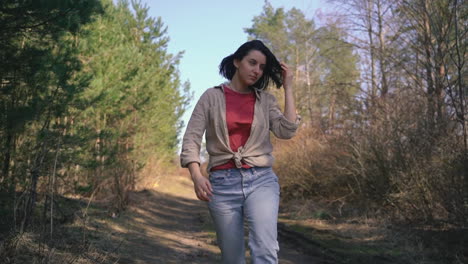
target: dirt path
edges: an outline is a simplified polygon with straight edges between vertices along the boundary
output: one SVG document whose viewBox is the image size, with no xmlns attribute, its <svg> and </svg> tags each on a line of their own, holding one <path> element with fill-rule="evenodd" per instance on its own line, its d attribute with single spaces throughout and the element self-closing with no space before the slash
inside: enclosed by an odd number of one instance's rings
<svg viewBox="0 0 468 264">
<path fill-rule="evenodd" d="M 133 193 L 131 197 L 131 204 L 128 210 L 115 221 L 113 229 L 119 232 L 124 241 L 119 251 L 120 259 L 119 263 L 152 263 L 178 263 L 219 263 L 220 253 L 215 242 L 215 234 L 211 225 L 211 220 L 205 203 L 197 200 L 192 190 L 192 183 L 187 175 L 162 179 L 154 190 L 149 190 Z M 321 263 L 317 259 L 295 250 L 293 244 L 282 241 L 280 235 L 280 263 L 288 264 L 309 263 Z"/>
</svg>

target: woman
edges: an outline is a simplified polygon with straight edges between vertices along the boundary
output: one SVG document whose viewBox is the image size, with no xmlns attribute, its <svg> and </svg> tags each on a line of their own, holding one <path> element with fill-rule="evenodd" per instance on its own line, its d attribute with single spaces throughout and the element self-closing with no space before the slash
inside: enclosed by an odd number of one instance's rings
<svg viewBox="0 0 468 264">
<path fill-rule="evenodd" d="M 277 240 L 277 223 L 279 199 L 279 191 L 278 178 L 272 170 L 273 159 L 270 138 L 270 130 L 277 138 L 288 139 L 295 135 L 298 124 L 292 86 L 292 71 L 283 63 L 279 63 L 270 50 L 258 39 L 242 44 L 235 53 L 223 59 L 220 65 L 220 72 L 229 82 L 207 90 L 201 97 L 195 107 L 185 133 L 180 157 L 182 166 L 189 169 L 198 199 L 207 202 L 216 230 L 218 243 L 222 254 L 222 263 L 245 263 L 244 234 L 244 219 L 249 227 L 249 246 L 251 253 L 252 263 L 278 263 L 277 252 L 279 248 Z M 275 97 L 265 91 L 271 80 L 277 87 L 284 86 L 285 108 L 284 114 L 280 111 Z M 209 160 L 208 167 L 209 179 L 201 175 L 199 152 L 204 132 Z"/>
</svg>

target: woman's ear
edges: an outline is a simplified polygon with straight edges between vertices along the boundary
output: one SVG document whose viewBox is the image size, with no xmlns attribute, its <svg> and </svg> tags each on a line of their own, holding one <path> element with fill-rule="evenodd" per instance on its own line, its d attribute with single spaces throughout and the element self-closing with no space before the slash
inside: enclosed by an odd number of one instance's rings
<svg viewBox="0 0 468 264">
<path fill-rule="evenodd" d="M 239 60 L 238 59 L 234 59 L 233 62 L 234 65 L 237 70 L 238 68 Z"/>
</svg>

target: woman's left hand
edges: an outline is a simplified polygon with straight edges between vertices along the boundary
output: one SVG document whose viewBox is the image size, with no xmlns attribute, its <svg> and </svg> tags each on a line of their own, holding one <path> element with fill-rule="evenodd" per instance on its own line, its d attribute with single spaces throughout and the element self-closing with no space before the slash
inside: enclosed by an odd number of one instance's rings
<svg viewBox="0 0 468 264">
<path fill-rule="evenodd" d="M 293 72 L 289 69 L 288 65 L 282 62 L 280 64 L 282 68 L 283 86 L 285 90 L 292 88 L 293 76 Z"/>
</svg>

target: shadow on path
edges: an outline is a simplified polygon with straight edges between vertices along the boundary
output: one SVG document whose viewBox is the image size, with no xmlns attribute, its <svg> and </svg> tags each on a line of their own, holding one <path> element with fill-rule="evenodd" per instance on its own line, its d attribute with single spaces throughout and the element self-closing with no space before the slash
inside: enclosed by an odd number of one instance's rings
<svg viewBox="0 0 468 264">
<path fill-rule="evenodd" d="M 220 263 L 220 253 L 216 243 L 215 233 L 212 226 L 208 210 L 205 203 L 196 199 L 189 179 L 184 176 L 171 178 L 170 185 L 166 184 L 167 188 L 159 187 L 155 190 L 145 190 L 131 194 L 129 209 L 118 218 L 108 222 L 108 229 L 117 231 L 124 240 L 122 247 L 119 251 L 121 258 L 119 263 L 201 263 L 208 264 Z M 319 263 L 317 259 L 300 252 L 291 244 L 284 244 L 280 239 L 280 263 L 288 264 L 305 263 Z"/>
</svg>

